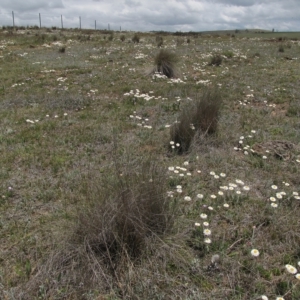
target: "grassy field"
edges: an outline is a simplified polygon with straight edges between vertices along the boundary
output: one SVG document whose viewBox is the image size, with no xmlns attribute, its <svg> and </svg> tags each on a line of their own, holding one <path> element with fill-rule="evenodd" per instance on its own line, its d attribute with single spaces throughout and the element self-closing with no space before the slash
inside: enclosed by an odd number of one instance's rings
<svg viewBox="0 0 300 300">
<path fill-rule="evenodd" d="M 21 30 L 1 29 L 0 34 L 0 287 L 0 299 L 225 299 L 236 300 L 275 299 L 300 300 L 300 33 L 209 33 L 184 35 L 83 30 Z M 168 78 L 152 71 L 159 70 L 157 56 L 161 48 L 173 54 L 175 78 Z M 201 121 L 211 115 L 196 113 L 198 105 L 219 101 L 213 130 L 203 128 Z M 185 136 L 173 134 L 181 124 L 188 124 Z M 187 147 L 183 148 L 187 135 L 191 135 Z"/>
</svg>

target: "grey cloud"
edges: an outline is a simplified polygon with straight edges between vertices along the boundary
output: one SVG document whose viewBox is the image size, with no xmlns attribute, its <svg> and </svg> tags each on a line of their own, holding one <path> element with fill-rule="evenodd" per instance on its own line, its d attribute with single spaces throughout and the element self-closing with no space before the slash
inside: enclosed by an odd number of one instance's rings
<svg viewBox="0 0 300 300">
<path fill-rule="evenodd" d="M 266 5 L 270 6 L 278 4 L 284 6 L 282 7 L 287 7 L 290 9 L 294 7 L 295 8 L 300 8 L 300 4 L 299 0 L 210 0 L 206 0 L 207 2 L 212 3 L 222 4 L 230 6 L 241 6 L 246 7 L 260 5 Z"/>
<path fill-rule="evenodd" d="M 141 6 L 141 3 L 138 1 L 130 0 L 126 0 L 125 2 L 125 6 L 126 5 L 130 7 L 136 7 Z"/>
<path fill-rule="evenodd" d="M 224 4 L 230 6 L 243 6 L 245 7 L 252 6 L 258 3 L 262 2 L 263 1 L 253 0 L 214 0 L 211 2 L 215 3 Z"/>
<path fill-rule="evenodd" d="M 52 1 L 44 0 L 39 0 L 41 1 L 33 0 L 24 0 L 26 1 L 18 0 L 2 0 L 0 6 L 0 8 L 5 8 L 11 11 L 26 12 L 41 9 L 47 10 L 48 9 L 63 8 L 64 6 L 62 2 L 62 0 L 50 0 Z"/>
</svg>

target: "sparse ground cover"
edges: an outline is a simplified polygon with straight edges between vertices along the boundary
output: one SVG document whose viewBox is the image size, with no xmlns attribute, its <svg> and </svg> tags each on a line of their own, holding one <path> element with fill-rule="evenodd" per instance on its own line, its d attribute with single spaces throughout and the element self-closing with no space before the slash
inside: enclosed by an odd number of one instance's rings
<svg viewBox="0 0 300 300">
<path fill-rule="evenodd" d="M 208 34 L 178 37 L 170 34 L 143 33 L 66 30 L 37 30 L 29 29 L 14 31 L 5 29 L 0 32 L 0 145 L 1 149 L 0 166 L 0 297 L 4 299 L 234 299 L 300 299 L 300 204 L 300 36 L 276 33 Z M 172 129 L 187 111 L 197 103 L 205 100 L 207 89 L 221 95 L 222 101 L 213 134 L 204 129 L 192 134 L 188 149 L 183 153 L 172 139 Z M 156 56 L 162 48 L 176 55 L 176 79 L 152 72 Z M 215 57 L 222 58 L 217 65 L 211 63 Z M 191 123 L 188 133 L 196 127 Z"/>
</svg>

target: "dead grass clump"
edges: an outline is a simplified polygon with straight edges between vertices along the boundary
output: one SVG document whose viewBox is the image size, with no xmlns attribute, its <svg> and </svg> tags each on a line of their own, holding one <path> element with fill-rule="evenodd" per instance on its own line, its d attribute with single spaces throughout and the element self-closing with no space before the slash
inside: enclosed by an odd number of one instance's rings
<svg viewBox="0 0 300 300">
<path fill-rule="evenodd" d="M 283 45 L 280 45 L 278 48 L 278 52 L 284 52 L 284 48 Z"/>
<path fill-rule="evenodd" d="M 206 90 L 203 94 L 201 98 L 196 105 L 196 110 L 193 119 L 193 123 L 196 129 L 201 131 L 206 134 L 213 134 L 217 131 L 218 123 L 222 101 L 221 95 L 218 88 L 214 87 Z"/>
<path fill-rule="evenodd" d="M 132 38 L 132 42 L 135 43 L 139 43 L 140 41 L 140 37 L 136 32 Z"/>
<path fill-rule="evenodd" d="M 195 134 L 195 130 L 190 118 L 190 113 L 192 113 L 192 109 L 190 108 L 185 108 L 181 113 L 179 120 L 180 121 L 176 123 L 171 126 L 170 133 L 171 143 L 175 143 L 170 146 L 170 147 L 178 153 L 181 154 L 189 150 L 189 148 L 192 142 L 193 138 Z"/>
<path fill-rule="evenodd" d="M 113 31 L 108 37 L 109 42 L 110 41 L 113 41 L 114 37 Z"/>
<path fill-rule="evenodd" d="M 61 46 L 58 51 L 60 52 L 58 53 L 65 53 L 66 47 L 65 46 Z"/>
<path fill-rule="evenodd" d="M 167 197 L 165 171 L 153 162 L 149 160 L 139 166 L 133 165 L 131 169 L 127 166 L 123 171 L 118 165 L 114 174 L 107 175 L 105 180 L 93 184 L 88 190 L 87 199 L 78 215 L 78 220 L 73 233 L 63 249 L 51 255 L 49 259 L 33 278 L 28 282 L 22 292 L 22 299 L 33 299 L 42 293 L 43 299 L 88 299 L 82 296 L 92 290 L 98 292 L 92 296 L 111 292 L 113 290 L 119 292 L 118 296 L 122 298 L 133 292 L 127 278 L 133 276 L 137 282 L 138 276 L 134 269 L 139 267 L 142 260 L 149 261 L 151 256 L 162 242 L 162 238 L 168 233 L 170 233 L 173 226 L 177 207 Z"/>
<path fill-rule="evenodd" d="M 171 128 L 170 132 L 171 140 L 174 142 L 175 146 L 179 144 L 180 145 L 172 149 L 177 149 L 178 154 L 188 151 L 194 137 L 196 133 L 200 134 L 205 136 L 214 134 L 217 130 L 220 111 L 222 100 L 219 90 L 216 88 L 208 88 L 203 94 L 199 100 L 192 104 L 186 107 L 181 113 L 179 118 L 179 122 L 174 124 Z"/>
<path fill-rule="evenodd" d="M 175 53 L 168 50 L 162 49 L 161 49 L 155 57 L 154 62 L 155 67 L 154 68 L 152 72 L 153 73 L 158 72 L 170 78 L 176 77 L 177 72 L 175 66 L 178 60 L 176 55 Z"/>
<path fill-rule="evenodd" d="M 163 45 L 163 37 L 158 35 L 157 35 L 155 39 L 158 49 L 159 48 Z"/>
<path fill-rule="evenodd" d="M 176 40 L 176 43 L 177 47 L 182 45 L 183 43 L 184 45 L 184 39 L 180 37 L 179 36 Z"/>
<path fill-rule="evenodd" d="M 166 192 L 164 184 L 163 171 L 150 162 L 146 162 L 138 172 L 132 172 L 122 173 L 114 184 L 113 182 L 115 192 L 110 191 L 106 191 L 105 199 L 101 199 L 101 201 L 96 201 L 88 212 L 81 213 L 79 217 L 79 226 L 76 235 L 83 240 L 94 253 L 99 253 L 105 261 L 108 266 L 113 269 L 117 265 L 121 266 L 124 260 L 134 260 L 140 257 L 147 246 L 147 239 L 157 235 L 162 235 L 169 230 L 172 223 L 173 214 L 170 213 L 169 200 L 165 199 Z"/>
<path fill-rule="evenodd" d="M 218 54 L 214 54 L 211 58 L 209 64 L 211 66 L 220 66 L 222 62 L 223 58 L 222 60 L 222 56 Z"/>
</svg>

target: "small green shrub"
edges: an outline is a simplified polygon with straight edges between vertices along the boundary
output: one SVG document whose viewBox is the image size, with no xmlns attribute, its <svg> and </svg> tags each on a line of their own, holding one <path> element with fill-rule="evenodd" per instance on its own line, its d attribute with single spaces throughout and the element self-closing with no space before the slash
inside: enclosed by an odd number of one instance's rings
<svg viewBox="0 0 300 300">
<path fill-rule="evenodd" d="M 80 34 L 81 35 L 77 35 L 77 39 L 81 42 L 85 42 L 90 40 L 90 35 Z"/>
<path fill-rule="evenodd" d="M 121 35 L 120 38 L 120 39 L 123 43 L 125 40 L 125 35 Z"/>
<path fill-rule="evenodd" d="M 232 51 L 228 50 L 223 53 L 227 58 L 231 58 L 235 55 L 234 54 Z"/>
<path fill-rule="evenodd" d="M 287 110 L 286 115 L 290 117 L 299 117 L 300 115 L 300 103 L 298 102 L 294 102 L 290 104 Z"/>
<path fill-rule="evenodd" d="M 276 283 L 276 293 L 280 295 L 283 295 L 290 291 L 292 288 L 292 284 L 290 282 L 286 281 L 280 281 Z"/>
<path fill-rule="evenodd" d="M 40 34 L 41 33 L 37 33 L 35 34 L 36 38 L 36 42 L 39 43 L 44 43 L 46 41 L 47 37 L 48 36 L 44 33 Z"/>
</svg>

